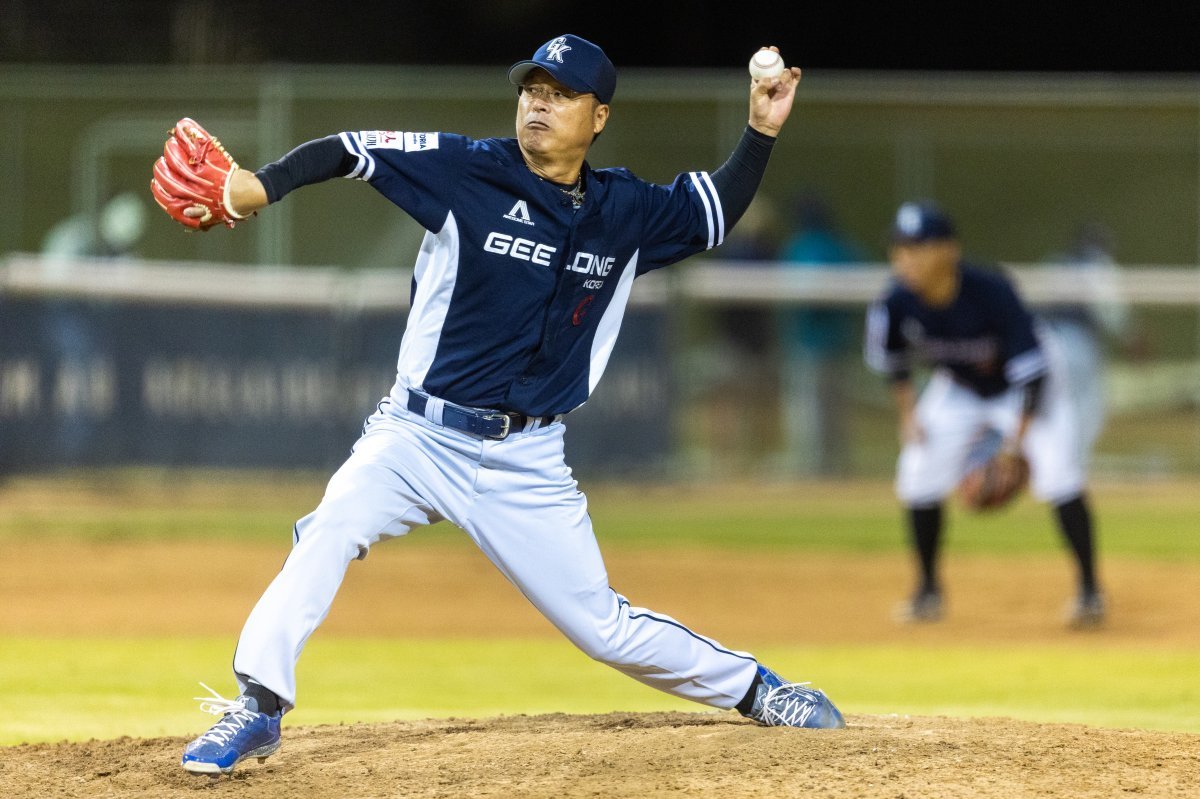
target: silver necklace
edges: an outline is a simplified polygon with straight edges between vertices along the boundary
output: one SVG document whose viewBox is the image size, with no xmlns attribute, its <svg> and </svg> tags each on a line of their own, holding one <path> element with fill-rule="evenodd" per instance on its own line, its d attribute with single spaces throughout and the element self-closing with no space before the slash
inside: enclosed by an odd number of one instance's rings
<svg viewBox="0 0 1200 799">
<path fill-rule="evenodd" d="M 584 202 L 586 195 L 586 191 L 583 187 L 582 182 L 582 171 L 580 171 L 573 185 L 567 188 L 540 175 L 527 163 L 527 169 L 540 180 L 547 182 L 559 189 L 571 202 L 574 209 L 580 208 Z"/>
<path fill-rule="evenodd" d="M 577 209 L 581 207 L 585 198 L 586 192 L 582 185 L 582 173 L 580 173 L 575 183 L 572 187 L 566 189 L 559 187 L 562 192 L 571 200 L 573 208 Z"/>
</svg>

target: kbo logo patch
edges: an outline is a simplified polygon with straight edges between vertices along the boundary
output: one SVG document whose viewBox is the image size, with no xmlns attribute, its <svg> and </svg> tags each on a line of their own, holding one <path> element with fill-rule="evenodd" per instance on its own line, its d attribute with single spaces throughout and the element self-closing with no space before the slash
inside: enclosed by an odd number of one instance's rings
<svg viewBox="0 0 1200 799">
<path fill-rule="evenodd" d="M 420 133 L 393 131 L 363 131 L 360 138 L 367 149 L 394 149 L 406 152 L 415 152 L 438 149 L 438 133 Z"/>
<path fill-rule="evenodd" d="M 363 131 L 360 135 L 363 144 L 366 148 L 373 149 L 403 149 L 402 137 L 405 135 L 398 131 Z"/>
</svg>

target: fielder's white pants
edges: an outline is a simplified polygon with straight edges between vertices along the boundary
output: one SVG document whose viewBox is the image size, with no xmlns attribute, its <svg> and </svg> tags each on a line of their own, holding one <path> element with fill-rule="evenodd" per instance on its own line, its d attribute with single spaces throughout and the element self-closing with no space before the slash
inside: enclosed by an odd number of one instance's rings
<svg viewBox="0 0 1200 799">
<path fill-rule="evenodd" d="M 899 459 L 896 484 L 897 495 L 908 507 L 935 504 L 952 492 L 964 475 L 969 453 L 982 428 L 992 427 L 1007 437 L 1014 432 L 1019 422 L 1024 392 L 1016 388 L 994 397 L 984 398 L 956 382 L 947 371 L 937 370 L 919 397 L 915 413 L 924 439 L 904 444 Z M 1030 491 L 1041 500 L 1056 505 L 1080 494 L 1086 485 L 1085 447 L 1081 446 L 1082 431 L 1065 377 L 1066 371 L 1060 343 L 1042 328 L 1039 337 L 1049 365 L 1040 411 L 1031 422 L 1024 440 L 1024 453 L 1030 465 Z"/>
<path fill-rule="evenodd" d="M 758 665 L 752 655 L 727 649 L 666 616 L 634 606 L 611 589 L 587 511 L 586 502 L 563 459 L 563 423 L 511 434 L 505 441 L 486 441 L 434 424 L 388 401 L 371 419 L 348 460 L 332 477 L 319 507 L 296 524 L 294 546 L 283 567 L 249 615 L 235 652 L 234 669 L 243 691 L 246 677 L 272 690 L 289 710 L 296 702 L 295 665 L 308 638 L 327 615 L 349 563 L 378 542 L 444 519 L 463 529 L 498 568 L 568 639 L 590 656 L 656 689 L 714 707 L 731 709 L 744 697 Z"/>
<path fill-rule="evenodd" d="M 1064 357 L 1064 371 L 1069 387 L 1074 413 L 1079 425 L 1079 445 L 1081 458 L 1086 465 L 1090 459 L 1092 450 L 1102 430 L 1107 410 L 1104 383 L 1104 355 L 1102 345 L 1097 333 L 1084 324 L 1073 320 L 1060 319 L 1049 322 L 1047 326 L 1049 333 L 1059 344 Z"/>
</svg>

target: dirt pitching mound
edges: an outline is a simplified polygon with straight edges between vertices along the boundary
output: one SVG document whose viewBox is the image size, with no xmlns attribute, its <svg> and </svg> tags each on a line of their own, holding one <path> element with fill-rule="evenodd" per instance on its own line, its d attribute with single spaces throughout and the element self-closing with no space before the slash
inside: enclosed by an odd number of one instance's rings
<svg viewBox="0 0 1200 799">
<path fill-rule="evenodd" d="M 761 727 L 730 713 L 629 713 L 591 716 L 551 715 L 285 728 L 283 749 L 264 763 L 244 762 L 230 778 L 194 777 L 178 767 L 184 738 L 133 739 L 19 746 L 5 749 L 0 772 L 5 797 L 169 797 L 234 796 L 245 799 L 301 796 L 310 799 L 357 797 L 623 797 L 698 796 L 755 797 L 1022 797 L 1200 796 L 1200 735 L 1037 724 L 1006 719 L 957 719 L 937 717 L 852 716 L 845 731 L 819 731 Z"/>
</svg>

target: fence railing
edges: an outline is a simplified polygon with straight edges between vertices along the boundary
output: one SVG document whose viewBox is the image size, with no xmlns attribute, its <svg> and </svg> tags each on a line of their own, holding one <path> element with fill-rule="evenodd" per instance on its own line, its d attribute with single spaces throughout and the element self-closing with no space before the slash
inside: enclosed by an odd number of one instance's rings
<svg viewBox="0 0 1200 799">
<path fill-rule="evenodd" d="M 412 272 L 122 259 L 66 259 L 14 253 L 0 260 L 0 469 L 139 463 L 329 467 L 337 463 L 369 410 L 390 385 L 411 291 Z M 794 393 L 796 348 L 773 323 L 780 314 L 809 307 L 843 311 L 841 322 L 861 332 L 863 307 L 882 292 L 890 273 L 879 263 L 810 268 L 780 263 L 705 260 L 648 274 L 637 281 L 622 336 L 594 398 L 571 416 L 570 456 L 593 473 L 752 470 L 812 473 L 806 439 L 791 428 L 810 411 Z M 1096 454 L 1099 467 L 1123 473 L 1200 471 L 1200 268 L 1141 264 L 1111 272 L 1100 282 L 1073 266 L 1008 265 L 1026 299 L 1036 308 L 1089 298 L 1120 303 L 1140 315 L 1157 338 L 1143 355 L 1112 361 L 1105 376 L 1109 424 Z M 883 382 L 866 371 L 856 344 L 849 342 L 826 370 L 836 371 L 843 395 L 833 408 L 846 432 L 840 471 L 879 475 L 887 472 L 895 453 L 894 421 Z M 750 352 L 731 317 L 767 331 Z"/>
<path fill-rule="evenodd" d="M 240 306 L 386 309 L 407 310 L 412 271 L 404 268 L 349 270 L 335 267 L 261 266 L 183 261 L 83 258 L 65 259 L 15 253 L 0 260 L 0 294 L 88 298 Z M 641 277 L 632 296 L 635 303 L 651 305 L 679 299 L 722 304 L 751 303 L 765 305 L 864 305 L 879 296 L 888 279 L 889 268 L 881 263 L 841 264 L 824 267 L 773 262 L 712 259 Z M 1127 305 L 1194 306 L 1200 311 L 1200 267 L 1189 265 L 1136 265 L 1115 269 L 1106 288 L 1113 300 Z M 1001 264 L 1016 280 L 1023 297 L 1033 305 L 1088 300 L 1094 290 L 1079 266 L 1046 264 Z"/>
</svg>

